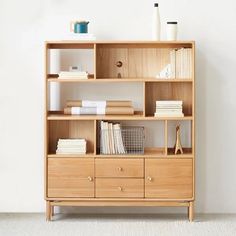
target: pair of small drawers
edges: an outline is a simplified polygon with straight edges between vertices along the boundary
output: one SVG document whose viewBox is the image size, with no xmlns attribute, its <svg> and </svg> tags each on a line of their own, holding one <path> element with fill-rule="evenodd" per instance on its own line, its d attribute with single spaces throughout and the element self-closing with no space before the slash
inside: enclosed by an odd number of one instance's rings
<svg viewBox="0 0 236 236">
<path fill-rule="evenodd" d="M 125 160 L 120 159 L 116 160 L 117 159 L 95 159 L 95 173 L 96 179 L 95 185 L 96 197 L 101 197 L 106 198 L 115 197 L 119 198 L 123 197 L 136 198 L 144 198 L 144 159 L 123 159 Z"/>
</svg>

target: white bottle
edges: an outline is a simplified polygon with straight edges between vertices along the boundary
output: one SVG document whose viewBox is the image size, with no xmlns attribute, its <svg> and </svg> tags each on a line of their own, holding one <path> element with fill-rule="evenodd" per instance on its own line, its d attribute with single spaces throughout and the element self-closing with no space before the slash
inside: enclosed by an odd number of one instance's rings
<svg viewBox="0 0 236 236">
<path fill-rule="evenodd" d="M 160 40 L 160 32 L 161 28 L 160 17 L 158 3 L 155 3 L 154 6 L 153 18 L 152 33 L 152 39 L 155 40 Z"/>
<path fill-rule="evenodd" d="M 175 21 L 171 22 L 167 22 L 167 40 L 177 40 L 177 22 L 173 22 Z"/>
</svg>

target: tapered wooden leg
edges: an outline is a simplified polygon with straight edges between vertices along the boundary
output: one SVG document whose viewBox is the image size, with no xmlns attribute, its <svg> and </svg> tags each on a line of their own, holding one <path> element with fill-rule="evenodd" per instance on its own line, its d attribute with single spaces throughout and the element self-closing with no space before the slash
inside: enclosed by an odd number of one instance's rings
<svg viewBox="0 0 236 236">
<path fill-rule="evenodd" d="M 54 215 L 54 207 L 55 206 L 51 205 L 51 220 Z"/>
<path fill-rule="evenodd" d="M 46 220 L 49 221 L 51 220 L 51 208 L 50 201 L 46 201 Z"/>
<path fill-rule="evenodd" d="M 192 222 L 194 217 L 194 206 L 193 202 L 190 202 L 189 205 L 188 209 L 188 213 L 189 221 Z"/>
</svg>

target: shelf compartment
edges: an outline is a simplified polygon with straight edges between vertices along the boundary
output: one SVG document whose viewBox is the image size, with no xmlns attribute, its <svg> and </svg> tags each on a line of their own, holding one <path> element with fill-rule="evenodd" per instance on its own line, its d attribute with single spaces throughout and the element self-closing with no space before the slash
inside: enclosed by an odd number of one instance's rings
<svg viewBox="0 0 236 236">
<path fill-rule="evenodd" d="M 167 137 L 168 135 L 167 142 L 167 156 L 172 157 L 174 156 L 179 157 L 184 157 L 193 156 L 193 148 L 192 150 L 193 142 L 193 129 L 192 131 L 193 127 L 192 126 L 193 120 L 185 120 L 179 121 L 177 120 L 167 121 Z M 174 154 L 174 148 L 176 140 L 176 126 L 179 125 L 180 125 L 180 137 L 181 145 L 183 150 L 183 154 L 180 154 L 178 151 L 178 154 Z"/>
<path fill-rule="evenodd" d="M 155 78 L 158 73 L 170 62 L 170 48 L 145 48 L 147 47 L 139 48 L 135 48 L 124 45 L 122 48 L 118 48 L 108 47 L 97 45 L 96 61 L 97 69 L 96 73 L 97 75 L 97 79 L 110 78 L 134 78 L 141 78 L 145 77 L 150 78 Z M 116 65 L 120 62 L 121 66 Z M 159 59 L 162 58 L 162 60 Z"/>
<path fill-rule="evenodd" d="M 159 100 L 179 100 L 183 101 L 183 112 L 185 116 L 192 116 L 192 101 L 193 97 L 192 90 L 192 83 L 185 83 L 179 82 L 175 83 L 165 82 L 167 83 L 162 83 L 146 82 L 145 87 L 145 107 L 146 115 L 149 116 L 154 116 L 154 114 L 156 110 L 156 101 Z"/>
<path fill-rule="evenodd" d="M 92 152 L 94 154 L 95 139 L 94 122 L 95 121 L 91 121 L 83 120 L 77 121 L 57 120 L 53 120 L 48 122 L 49 130 L 48 137 L 49 135 L 48 141 L 48 149 L 49 157 L 55 157 L 55 155 L 59 157 L 68 156 L 91 156 Z M 87 153 L 89 154 L 81 155 L 64 155 L 54 154 L 52 153 L 56 153 L 57 145 L 57 143 L 60 138 L 68 139 L 69 138 L 82 138 L 86 139 L 87 143 Z"/>
</svg>

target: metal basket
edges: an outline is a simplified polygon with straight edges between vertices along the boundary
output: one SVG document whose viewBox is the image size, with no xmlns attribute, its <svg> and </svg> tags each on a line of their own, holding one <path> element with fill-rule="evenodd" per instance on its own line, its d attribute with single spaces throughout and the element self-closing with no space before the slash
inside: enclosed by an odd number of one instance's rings
<svg viewBox="0 0 236 236">
<path fill-rule="evenodd" d="M 122 126 L 120 130 L 115 130 L 114 128 L 111 132 L 111 130 L 104 129 L 100 130 L 100 154 L 115 155 L 120 154 L 118 155 L 140 154 L 144 154 L 144 137 L 145 139 L 144 131 L 144 127 L 130 126 Z"/>
</svg>

